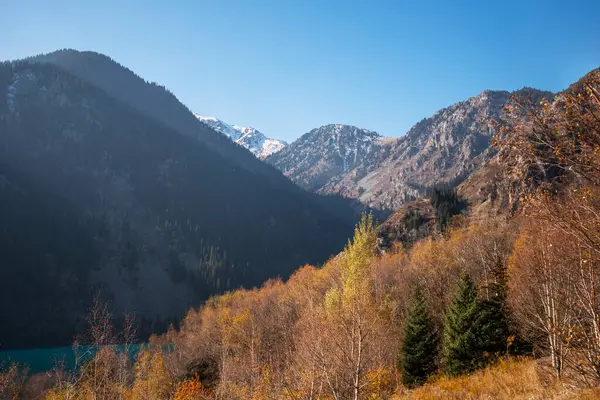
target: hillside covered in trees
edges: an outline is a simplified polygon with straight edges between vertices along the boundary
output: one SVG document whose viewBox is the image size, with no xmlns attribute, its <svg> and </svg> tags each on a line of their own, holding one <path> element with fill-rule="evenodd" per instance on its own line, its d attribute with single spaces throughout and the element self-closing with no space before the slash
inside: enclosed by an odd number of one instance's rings
<svg viewBox="0 0 600 400">
<path fill-rule="evenodd" d="M 297 399 L 560 398 L 596 398 L 600 384 L 600 179 L 600 71 L 595 70 L 549 102 L 534 103 L 525 99 L 512 101 L 498 124 L 494 141 L 498 154 L 491 162 L 501 170 L 495 190 L 510 189 L 510 205 L 505 211 L 448 218 L 457 202 L 455 192 L 434 192 L 429 207 L 435 208 L 431 234 L 411 240 L 410 246 L 394 246 L 383 254 L 377 251 L 378 231 L 371 216 L 365 215 L 342 253 L 328 261 L 322 268 L 306 265 L 295 272 L 287 282 L 275 279 L 256 289 L 241 289 L 211 298 L 204 306 L 190 310 L 178 329 L 153 337 L 132 366 L 126 353 L 105 346 L 77 372 L 58 370 L 37 380 L 26 380 L 16 367 L 5 371 L 3 378 L 12 393 L 39 390 L 49 399 L 93 398 L 204 399 Z M 111 344 L 121 332 L 112 332 L 105 309 L 97 305 L 90 321 L 95 345 Z M 416 226 L 414 213 L 405 221 Z M 470 201 L 471 210 L 479 204 Z"/>
<path fill-rule="evenodd" d="M 74 335 L 84 331 L 87 310 L 94 294 L 100 292 L 120 318 L 125 312 L 136 314 L 142 325 L 140 337 L 165 328 L 169 321 L 178 321 L 190 306 L 197 306 L 211 295 L 242 286 L 251 287 L 275 276 L 287 277 L 303 263 L 321 263 L 341 250 L 359 214 L 342 199 L 324 198 L 302 191 L 279 173 L 227 139 L 210 143 L 179 131 L 152 115 L 144 112 L 58 66 L 48 63 L 21 61 L 0 64 L 0 220 L 0 296 L 4 304 L 13 304 L 0 310 L 0 344 L 3 348 L 69 345 Z M 199 137 L 207 129 L 190 114 L 191 123 L 199 125 Z M 232 161 L 240 151 L 245 157 Z M 130 72 L 135 87 L 138 78 Z M 246 162 L 259 165 L 247 168 Z"/>
</svg>

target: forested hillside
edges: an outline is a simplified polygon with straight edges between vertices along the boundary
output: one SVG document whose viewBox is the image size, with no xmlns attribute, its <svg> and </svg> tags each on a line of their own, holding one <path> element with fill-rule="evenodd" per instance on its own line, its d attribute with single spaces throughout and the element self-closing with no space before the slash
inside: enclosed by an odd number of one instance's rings
<svg viewBox="0 0 600 400">
<path fill-rule="evenodd" d="M 239 287 L 259 285 L 270 277 L 285 277 L 303 263 L 320 263 L 342 249 L 357 215 L 346 202 L 332 198 L 322 199 L 301 190 L 268 166 L 275 179 L 266 179 L 263 172 L 247 169 L 196 138 L 187 136 L 57 66 L 24 61 L 0 64 L 0 218 L 1 297 L 15 306 L 1 308 L 0 344 L 5 347 L 67 344 L 82 329 L 91 296 L 99 290 L 111 303 L 117 313 L 134 312 L 143 320 L 144 331 L 156 330 L 169 321 L 180 318 L 188 308 L 216 293 Z M 238 149 L 255 163 L 262 163 L 244 149 Z M 237 149 L 227 138 L 226 147 Z"/>
<path fill-rule="evenodd" d="M 410 246 L 394 246 L 383 254 L 376 250 L 378 231 L 372 218 L 365 214 L 343 252 L 320 268 L 307 265 L 296 271 L 288 281 L 271 280 L 258 289 L 232 291 L 209 300 L 204 306 L 190 310 L 178 328 L 151 339 L 148 348 L 139 354 L 134 369 L 125 360 L 127 356 L 106 346 L 79 373 L 47 375 L 47 399 L 88 398 L 217 399 L 337 399 L 532 398 L 555 399 L 597 398 L 600 381 L 600 333 L 598 326 L 600 305 L 600 73 L 597 69 L 549 102 L 515 98 L 499 121 L 494 140 L 499 181 L 511 184 L 494 186 L 495 190 L 510 187 L 514 207 L 482 219 L 481 214 L 450 216 L 450 210 L 460 201 L 454 191 L 434 191 L 427 206 L 433 208 L 428 218 L 438 220 L 427 235 L 411 238 Z M 95 311 L 91 327 L 101 345 L 114 334 L 104 322 L 109 315 Z M 14 392 L 31 389 L 14 367 L 2 375 Z"/>
<path fill-rule="evenodd" d="M 236 146 L 232 145 L 230 140 L 199 121 L 189 109 L 164 87 L 156 83 L 147 82 L 130 70 L 105 55 L 90 51 L 80 51 L 69 49 L 65 49 L 54 52 L 29 58 L 31 62 L 47 63 L 58 66 L 85 81 L 104 90 L 111 96 L 129 105 L 144 114 L 160 121 L 165 125 L 180 133 L 200 141 L 232 163 L 259 174 L 264 178 L 280 185 L 285 184 L 282 176 L 277 170 L 259 161 L 241 145 Z"/>
</svg>

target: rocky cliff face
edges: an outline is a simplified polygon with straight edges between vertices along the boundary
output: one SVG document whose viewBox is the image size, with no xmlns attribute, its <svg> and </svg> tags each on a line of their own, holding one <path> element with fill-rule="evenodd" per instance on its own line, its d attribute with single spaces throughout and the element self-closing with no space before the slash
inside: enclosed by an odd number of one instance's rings
<svg viewBox="0 0 600 400">
<path fill-rule="evenodd" d="M 548 164 L 541 160 L 533 162 L 515 154 L 507 142 L 510 130 L 499 132 L 496 138 L 496 146 L 487 150 L 488 155 L 485 162 L 457 187 L 457 194 L 468 203 L 470 214 L 476 218 L 484 218 L 497 215 L 511 215 L 517 211 L 521 198 L 535 188 L 552 180 L 553 174 Z M 555 96 L 551 93 L 529 89 L 525 89 L 518 93 L 524 97 L 520 101 L 534 107 L 538 106 L 543 98 L 552 104 L 551 108 L 553 113 L 560 110 L 559 102 L 563 92 L 559 93 Z M 532 127 L 529 126 L 521 126 L 518 131 L 525 132 Z M 529 171 L 529 173 L 523 176 L 513 173 L 517 171 Z M 511 118 L 506 118 L 505 122 L 510 124 Z"/>
</svg>

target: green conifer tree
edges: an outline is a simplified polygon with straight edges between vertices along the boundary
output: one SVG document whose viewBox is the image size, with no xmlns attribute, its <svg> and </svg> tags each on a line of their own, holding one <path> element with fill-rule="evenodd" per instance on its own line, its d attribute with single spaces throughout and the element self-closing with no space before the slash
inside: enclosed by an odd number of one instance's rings
<svg viewBox="0 0 600 400">
<path fill-rule="evenodd" d="M 414 294 L 413 304 L 406 321 L 404 340 L 402 344 L 399 366 L 401 372 L 403 384 L 410 388 L 422 385 L 427 381 L 428 377 L 434 373 L 437 367 L 438 344 L 439 340 L 437 329 L 430 316 L 421 290 L 417 287 Z"/>
<path fill-rule="evenodd" d="M 479 353 L 483 356 L 486 363 L 495 359 L 499 356 L 506 353 L 508 349 L 509 330 L 508 323 L 503 307 L 503 303 L 495 299 L 485 300 L 480 303 L 478 320 L 476 326 L 478 333 L 477 339 L 478 341 Z"/>
<path fill-rule="evenodd" d="M 481 342 L 480 321 L 481 309 L 475 286 L 469 275 L 465 273 L 461 278 L 455 295 L 446 312 L 444 327 L 443 348 L 443 361 L 444 370 L 447 375 L 454 376 L 465 373 L 471 372 L 483 365 L 483 355 L 481 349 Z"/>
<path fill-rule="evenodd" d="M 491 272 L 492 280 L 487 288 L 488 298 L 480 302 L 480 312 L 478 326 L 479 332 L 480 350 L 485 356 L 487 361 L 491 361 L 501 354 L 505 354 L 508 350 L 510 333 L 506 309 L 506 299 L 508 290 L 505 264 L 499 259 Z"/>
</svg>

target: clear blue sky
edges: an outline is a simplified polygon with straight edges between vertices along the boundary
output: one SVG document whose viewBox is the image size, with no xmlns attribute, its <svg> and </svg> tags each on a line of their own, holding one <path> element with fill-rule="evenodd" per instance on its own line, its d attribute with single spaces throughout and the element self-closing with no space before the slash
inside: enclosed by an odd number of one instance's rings
<svg viewBox="0 0 600 400">
<path fill-rule="evenodd" d="M 215 116 L 234 124 L 254 126 L 268 135 L 290 141 L 313 128 L 328 123 L 347 123 L 374 130 L 386 136 L 401 136 L 416 122 L 439 109 L 488 89 L 514 90 L 526 86 L 558 91 L 600 64 L 600 0 L 506 0 L 502 1 L 350 0 L 225 0 L 121 1 L 0 0 L 0 59 L 14 59 L 62 48 L 97 51 L 109 55 L 146 79 L 164 84 L 186 105 L 200 114 Z"/>
</svg>

